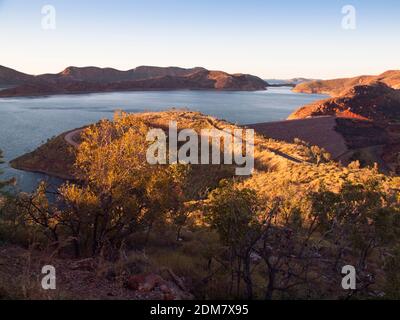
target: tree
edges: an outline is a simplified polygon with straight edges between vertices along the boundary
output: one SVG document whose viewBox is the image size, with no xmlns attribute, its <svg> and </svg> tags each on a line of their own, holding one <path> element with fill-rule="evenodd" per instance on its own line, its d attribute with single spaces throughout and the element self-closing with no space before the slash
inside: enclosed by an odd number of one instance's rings
<svg viewBox="0 0 400 320">
<path fill-rule="evenodd" d="M 4 181 L 0 180 L 0 195 L 1 193 L 4 188 L 5 187 L 11 183 L 11 181 Z M 4 163 L 3 158 L 3 153 L 1 149 L 0 151 L 0 165 Z M 0 177 L 3 173 L 3 172 L 0 167 Z"/>
<path fill-rule="evenodd" d="M 6 180 L 2 180 L 1 176 L 3 172 L 0 167 L 0 239 L 10 241 L 15 233 L 15 228 L 18 224 L 15 207 L 14 206 L 15 195 L 6 188 L 10 186 L 15 183 L 15 179 Z M 4 163 L 3 158 L 3 154 L 0 149 L 0 165 Z"/>
<path fill-rule="evenodd" d="M 274 293 L 278 291 L 286 293 L 292 288 L 307 283 L 311 280 L 308 276 L 314 252 L 312 246 L 308 245 L 311 238 L 306 231 L 310 232 L 310 229 L 303 229 L 299 219 L 297 210 L 291 210 L 287 212 L 282 211 L 281 199 L 275 199 L 268 204 L 259 198 L 254 190 L 240 188 L 232 182 L 224 181 L 220 187 L 211 193 L 209 200 L 209 207 L 208 220 L 210 224 L 219 234 L 222 241 L 230 250 L 231 264 L 237 276 L 237 294 L 239 294 L 239 286 L 242 278 L 246 285 L 246 297 L 251 300 L 254 296 L 254 269 L 256 265 L 252 260 L 256 254 L 264 263 L 261 267 L 263 269 L 262 274 L 266 279 L 266 285 L 263 290 L 265 299 L 272 299 Z M 311 232 L 316 231 L 312 227 Z"/>
<path fill-rule="evenodd" d="M 304 151 L 312 162 L 318 165 L 322 163 L 327 163 L 331 161 L 332 157 L 330 153 L 325 150 L 325 149 L 318 146 L 312 145 L 309 143 L 305 141 L 298 138 L 294 138 L 294 143 L 302 147 Z"/>
<path fill-rule="evenodd" d="M 49 203 L 46 196 L 47 190 L 46 184 L 42 183 L 36 192 L 30 195 L 21 195 L 18 199 L 19 211 L 27 223 L 43 229 L 46 236 L 61 246 L 65 241 L 72 242 L 76 255 L 87 254 L 98 255 L 105 247 L 118 250 L 130 234 L 139 231 L 146 231 L 148 236 L 155 222 L 166 222 L 167 218 L 180 214 L 186 199 L 184 189 L 189 169 L 183 165 L 152 165 L 147 162 L 146 154 L 149 144 L 145 139 L 149 128 L 143 121 L 123 113 L 117 113 L 112 121 L 104 120 L 84 130 L 82 137 L 83 141 L 76 152 L 75 172 L 79 182 L 66 182 L 58 189 L 58 203 Z"/>
<path fill-rule="evenodd" d="M 18 223 L 28 229 L 29 228 L 34 229 L 34 231 L 38 231 L 38 229 L 42 229 L 44 231 L 44 235 L 48 238 L 57 246 L 59 245 L 59 230 L 62 225 L 61 211 L 57 209 L 55 205 L 49 202 L 47 196 L 47 191 L 48 187 L 45 182 L 41 182 L 36 191 L 31 194 L 20 193 L 15 200 L 15 209 L 17 212 Z"/>
<path fill-rule="evenodd" d="M 319 297 L 339 281 L 342 267 L 349 264 L 356 267 L 358 276 L 357 291 L 349 292 L 349 297 L 356 293 L 365 295 L 374 280 L 374 275 L 378 270 L 383 270 L 387 257 L 392 257 L 388 262 L 386 270 L 393 280 L 393 287 L 398 285 L 398 278 L 393 271 L 398 264 L 398 239 L 400 235 L 400 210 L 398 190 L 385 190 L 380 179 L 373 177 L 361 183 L 346 183 L 338 190 L 334 192 L 322 186 L 319 191 L 310 191 L 301 202 L 296 203 L 293 197 L 288 199 L 282 197 L 265 199 L 258 196 L 255 190 L 244 188 L 234 182 L 223 182 L 220 187 L 212 192 L 208 200 L 208 223 L 219 233 L 222 243 L 230 249 L 231 270 L 235 273 L 238 285 L 242 279 L 246 285 L 246 294 L 249 299 L 254 297 L 255 269 L 265 277 L 264 299 L 296 297 L 302 295 Z M 376 264 L 376 255 L 382 258 L 378 269 L 369 267 Z M 257 263 L 251 261 L 255 253 L 263 263 Z M 343 294 L 338 287 L 337 295 Z"/>
<path fill-rule="evenodd" d="M 220 187 L 212 192 L 209 197 L 208 220 L 211 226 L 219 233 L 222 243 L 229 247 L 230 253 L 231 266 L 233 271 L 232 276 L 232 287 L 235 273 L 236 273 L 237 285 L 237 296 L 239 293 L 240 282 L 243 275 L 246 284 L 247 298 L 252 300 L 253 296 L 253 287 L 250 266 L 252 249 L 255 243 L 259 238 L 259 233 L 260 225 L 257 219 L 258 208 L 256 195 L 252 189 L 239 189 L 231 182 L 225 180 L 221 182 Z"/>
<path fill-rule="evenodd" d="M 187 171 L 183 165 L 149 165 L 145 156 L 150 143 L 145 140 L 149 128 L 144 122 L 126 114 L 115 114 L 114 121 L 104 120 L 97 124 L 86 129 L 82 135 L 83 141 L 79 147 L 76 158 L 76 173 L 80 180 L 80 184 L 66 184 L 60 188 L 61 199 L 66 208 L 63 213 L 64 223 L 70 230 L 73 236 L 81 242 L 90 243 L 92 254 L 98 254 L 106 243 L 119 247 L 126 237 L 133 232 L 144 228 L 149 232 L 156 221 L 165 218 L 167 213 L 179 211 L 184 200 L 184 193 L 183 188 Z"/>
<path fill-rule="evenodd" d="M 312 156 L 312 158 L 317 165 L 331 161 L 331 154 L 329 153 L 324 149 L 317 146 L 311 146 L 310 148 L 310 152 Z"/>
<path fill-rule="evenodd" d="M 374 274 L 377 270 L 370 269 L 368 262 L 373 259 L 373 253 L 380 254 L 381 270 L 385 264 L 385 257 L 393 256 L 391 252 L 399 252 L 396 248 L 398 239 L 400 235 L 400 205 L 395 191 L 391 193 L 383 188 L 378 179 L 371 179 L 361 184 L 347 183 L 336 193 L 326 190 L 310 193 L 311 207 L 311 214 L 316 217 L 320 224 L 319 230 L 331 244 L 330 249 L 333 254 L 333 259 L 332 267 L 339 272 L 340 268 L 346 264 L 354 264 L 358 272 L 359 282 L 357 291 L 366 291 L 370 285 L 374 283 Z M 392 265 L 396 262 L 392 259 Z"/>
<path fill-rule="evenodd" d="M 0 180 L 0 214 L 2 210 L 4 205 L 4 200 L 3 193 L 2 191 L 7 184 L 7 182 L 5 181 Z M 3 158 L 3 154 L 1 149 L 0 151 L 0 165 L 4 163 Z M 0 177 L 3 173 L 3 172 L 0 168 Z"/>
</svg>

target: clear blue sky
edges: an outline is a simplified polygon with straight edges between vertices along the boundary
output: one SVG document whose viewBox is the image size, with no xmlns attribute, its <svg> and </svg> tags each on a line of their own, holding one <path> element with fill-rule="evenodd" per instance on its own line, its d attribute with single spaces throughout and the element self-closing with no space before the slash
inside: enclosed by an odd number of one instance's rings
<svg viewBox="0 0 400 320">
<path fill-rule="evenodd" d="M 322 78 L 329 78 L 362 74 L 377 74 L 389 69 L 400 69 L 400 1 L 396 0 L 302 0 L 273 1 L 261 0 L 117 0 L 110 1 L 77 0 L 0 0 L 0 64 L 31 73 L 58 72 L 70 65 L 83 66 L 91 65 L 113 67 L 126 70 L 141 65 L 177 66 L 188 67 L 197 66 L 234 72 L 252 73 L 265 78 L 286 78 L 300 76 Z M 41 29 L 42 5 L 51 4 L 57 9 L 56 30 L 46 31 Z M 341 29 L 342 6 L 352 4 L 357 9 L 357 27 L 354 31 Z"/>
</svg>

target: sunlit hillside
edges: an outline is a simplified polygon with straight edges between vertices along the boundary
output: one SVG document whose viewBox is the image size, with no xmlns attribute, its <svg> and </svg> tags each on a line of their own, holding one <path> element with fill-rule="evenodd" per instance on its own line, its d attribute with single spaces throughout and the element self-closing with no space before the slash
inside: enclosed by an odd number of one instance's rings
<svg viewBox="0 0 400 320">
<path fill-rule="evenodd" d="M 220 130 L 239 129 L 236 125 L 195 112 L 172 110 L 167 112 L 134 114 L 117 113 L 112 121 L 105 120 L 88 127 L 76 130 L 66 139 L 68 133 L 52 139 L 32 153 L 15 160 L 13 166 L 46 172 L 72 178 L 56 190 L 44 182 L 34 194 L 4 195 L 1 207 L 0 238 L 8 243 L 0 252 L 0 263 L 16 262 L 22 276 L 9 283 L 6 273 L 0 273 L 0 294 L 7 297 L 43 298 L 43 292 L 34 286 L 24 289 L 23 283 L 29 283 L 36 265 L 57 254 L 53 263 L 61 266 L 62 284 L 47 297 L 57 299 L 74 295 L 82 298 L 89 290 L 91 298 L 104 298 L 111 291 L 117 298 L 151 299 L 233 298 L 266 299 L 295 298 L 346 298 L 339 285 L 341 266 L 351 264 L 360 267 L 360 289 L 354 294 L 358 297 L 396 297 L 400 284 L 395 271 L 400 262 L 396 240 L 400 232 L 400 178 L 382 175 L 374 168 L 361 168 L 356 161 L 346 167 L 332 161 L 327 151 L 298 140 L 288 143 L 255 134 L 255 170 L 252 176 L 235 177 L 233 165 L 149 165 L 145 159 L 147 147 L 146 132 L 153 127 L 167 129 L 171 121 L 178 122 L 178 129 L 191 128 L 197 130 L 215 128 Z M 100 285 L 94 288 L 84 280 L 85 274 L 94 278 Z M 77 278 L 79 284 L 65 285 L 72 278 Z"/>
</svg>

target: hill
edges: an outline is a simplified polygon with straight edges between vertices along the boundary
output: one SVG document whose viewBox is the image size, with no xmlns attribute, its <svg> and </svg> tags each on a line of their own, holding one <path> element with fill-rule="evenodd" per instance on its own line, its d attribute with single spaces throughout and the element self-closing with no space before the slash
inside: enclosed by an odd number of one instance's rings
<svg viewBox="0 0 400 320">
<path fill-rule="evenodd" d="M 142 80 L 169 76 L 174 77 L 182 77 L 189 76 L 198 72 L 205 71 L 207 70 L 199 67 L 187 69 L 176 67 L 165 67 L 167 68 L 148 66 L 142 66 L 125 71 L 123 71 L 111 68 L 100 68 L 92 66 L 90 67 L 78 67 L 70 66 L 61 72 L 56 74 L 46 74 L 36 77 L 39 79 L 52 81 L 52 80 L 79 81 L 101 83 L 105 83 L 125 81 Z"/>
<path fill-rule="evenodd" d="M 53 138 L 32 152 L 21 156 L 11 161 L 12 167 L 23 170 L 44 173 L 66 179 L 75 179 L 73 166 L 75 159 L 75 151 L 76 147 L 80 142 L 80 129 L 75 129 Z M 147 124 L 149 128 L 160 128 L 167 130 L 170 121 L 177 121 L 180 128 L 192 128 L 196 130 L 205 129 L 237 129 L 242 128 L 227 122 L 196 112 L 173 110 L 170 111 L 160 112 L 139 113 L 130 115 L 131 121 L 143 121 Z M 259 143 L 263 161 L 266 159 L 273 159 L 274 165 L 285 163 L 289 160 L 297 163 L 313 161 L 313 157 L 307 147 L 287 142 L 268 139 L 261 135 L 257 135 L 255 140 Z M 213 175 L 212 169 L 208 174 Z M 264 166 L 261 160 L 260 167 Z"/>
<path fill-rule="evenodd" d="M 288 119 L 301 119 L 324 116 L 333 116 L 338 117 L 337 122 L 336 129 L 346 139 L 346 144 L 350 150 L 348 153 L 342 156 L 341 160 L 346 163 L 352 160 L 358 160 L 362 163 L 370 165 L 377 162 L 379 166 L 384 172 L 393 172 L 398 174 L 400 170 L 399 152 L 400 148 L 400 128 L 398 124 L 400 120 L 400 90 L 393 89 L 381 82 L 377 82 L 369 85 L 357 85 L 346 90 L 342 95 L 335 97 L 319 101 L 300 108 L 290 115 Z"/>
<path fill-rule="evenodd" d="M 0 91 L 0 97 L 29 96 L 61 94 L 70 94 L 100 92 L 152 90 L 173 90 L 180 89 L 203 90 L 243 90 L 247 91 L 260 90 L 265 90 L 267 86 L 266 82 L 258 77 L 246 74 L 230 74 L 220 71 L 210 71 L 203 68 L 196 68 L 186 69 L 174 67 L 163 68 L 142 66 L 137 68 L 126 71 L 122 71 L 110 68 L 84 67 L 86 68 L 70 67 L 57 74 L 47 74 L 35 76 L 14 76 L 15 79 L 24 79 L 24 81 L 15 82 L 11 77 L 4 78 L 8 80 L 3 84 L 19 84 L 19 86 Z M 11 69 L 7 73 L 12 73 Z"/>
<path fill-rule="evenodd" d="M 376 82 L 381 82 L 392 88 L 396 89 L 400 89 L 400 70 L 391 70 L 376 76 L 369 76 L 365 75 L 351 78 L 342 78 L 330 80 L 319 80 L 301 83 L 296 86 L 293 90 L 294 92 L 305 93 L 316 93 L 327 94 L 333 96 L 337 96 L 341 95 L 354 86 L 359 85 L 367 85 L 372 84 Z"/>
<path fill-rule="evenodd" d="M 323 148 L 331 154 L 333 159 L 336 159 L 340 156 L 348 151 L 345 140 L 341 134 L 336 129 L 337 123 L 335 117 L 325 116 L 327 117 L 321 117 L 274 122 L 260 123 L 248 125 L 248 127 L 252 128 L 258 133 L 270 138 L 291 143 L 298 139 Z M 322 131 L 325 134 L 321 134 Z"/>
<path fill-rule="evenodd" d="M 24 83 L 28 81 L 32 81 L 34 77 L 30 75 L 8 68 L 0 65 L 0 86 L 5 86 L 18 85 Z"/>
<path fill-rule="evenodd" d="M 308 178 L 303 181 L 308 185 L 310 183 L 319 185 L 323 180 L 328 185 L 336 186 L 334 181 L 329 182 L 329 171 L 337 171 L 337 177 L 341 178 L 341 172 L 349 171 L 338 163 L 329 161 L 329 157 L 324 158 L 324 150 L 312 148 L 312 144 L 308 144 L 301 141 L 290 141 L 292 137 L 288 137 L 287 141 L 275 139 L 273 137 L 281 139 L 281 135 L 276 130 L 276 126 L 260 125 L 248 125 L 256 130 L 255 141 L 255 161 L 256 173 L 254 177 L 262 175 L 269 176 L 273 171 L 277 176 L 288 177 L 294 172 Z M 73 135 L 70 139 L 66 139 L 67 132 L 52 139 L 32 152 L 13 160 L 11 164 L 14 168 L 31 171 L 38 171 L 63 178 L 76 179 L 73 164 L 75 160 L 76 143 L 71 144 L 71 140 L 79 144 L 81 139 L 80 134 L 81 130 L 72 130 Z M 242 127 L 196 112 L 175 110 L 170 111 L 142 113 L 128 115 L 132 122 L 144 121 L 149 128 L 160 128 L 167 130 L 170 121 L 178 121 L 178 128 L 192 128 L 197 131 L 204 128 L 221 130 L 228 129 L 238 129 Z M 208 170 L 201 172 L 202 179 L 206 181 L 210 177 L 209 182 L 215 179 L 223 166 L 205 166 Z M 326 117 L 323 123 L 324 128 L 334 126 L 333 118 Z M 336 156 L 341 152 L 347 151 L 341 142 L 341 148 L 332 150 Z M 312 119 L 300 123 L 304 127 L 309 123 L 313 123 Z M 338 133 L 331 127 L 332 137 L 338 137 Z M 348 139 L 348 134 L 355 134 L 347 131 L 342 133 L 344 137 Z M 297 122 L 288 121 L 289 127 Z M 291 132 L 291 136 L 295 137 L 296 133 Z M 297 187 L 302 188 L 302 185 L 296 183 Z M 317 118 L 314 123 L 319 123 Z M 357 147 L 363 146 L 358 143 Z"/>
<path fill-rule="evenodd" d="M 288 119 L 300 119 L 310 117 L 328 115 L 334 115 L 339 117 L 356 118 L 365 120 L 382 121 L 396 121 L 400 120 L 400 90 L 393 89 L 383 83 L 378 82 L 370 85 L 359 85 L 349 88 L 340 96 L 315 102 L 300 108 L 290 115 Z"/>
<path fill-rule="evenodd" d="M 20 265 L 25 263 L 34 268 L 39 258 L 56 266 L 61 277 L 56 290 L 46 293 L 48 299 L 85 295 L 89 299 L 108 297 L 174 299 L 185 298 L 210 299 L 238 297 L 252 299 L 291 299 L 312 298 L 319 299 L 346 298 L 348 292 L 343 292 L 338 275 L 342 265 L 360 265 L 358 299 L 398 294 L 397 287 L 392 288 L 390 279 L 399 271 L 385 268 L 397 251 L 399 209 L 398 194 L 400 183 L 399 178 L 382 175 L 372 168 L 361 168 L 355 163 L 347 167 L 330 160 L 325 151 L 298 141 L 292 143 L 271 139 L 266 135 L 255 134 L 255 171 L 251 176 L 239 177 L 234 175 L 231 167 L 222 165 L 181 167 L 177 166 L 153 166 L 143 161 L 146 151 L 145 133 L 151 128 L 165 128 L 171 120 L 177 121 L 179 129 L 240 129 L 236 125 L 196 112 L 172 110 L 158 113 L 116 114 L 114 121 L 103 121 L 82 131 L 74 131 L 69 137 L 60 136 L 20 161 L 39 164 L 46 159 L 48 164 L 65 158 L 64 150 L 71 150 L 70 165 L 77 150 L 76 166 L 79 182 L 70 181 L 58 189 L 58 206 L 45 201 L 45 183 L 32 195 L 22 194 L 0 219 L 4 239 L 19 244 L 33 234 L 39 249 L 51 247 L 55 237 L 61 244 L 57 249 L 58 254 L 30 250 L 27 260 L 20 259 L 27 252 L 11 246 L 4 247 L 0 258 L 5 266 L 15 261 Z M 0 272 L 0 294 L 7 297 L 37 298 L 34 275 L 26 268 L 22 278 L 9 279 L 8 272 Z M 17 218 L 27 217 L 29 223 L 14 228 Z M 20 290 L 22 280 L 30 281 L 32 290 Z"/>
<path fill-rule="evenodd" d="M 284 79 L 267 79 L 265 80 L 269 85 L 274 87 L 285 86 L 294 87 L 301 83 L 315 81 L 319 81 L 316 79 L 310 79 L 299 77 L 300 78 Z"/>
</svg>

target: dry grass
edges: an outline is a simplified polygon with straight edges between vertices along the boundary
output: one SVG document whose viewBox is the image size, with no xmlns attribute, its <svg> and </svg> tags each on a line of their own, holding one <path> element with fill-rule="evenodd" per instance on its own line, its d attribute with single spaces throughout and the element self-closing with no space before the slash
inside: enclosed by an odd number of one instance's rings
<svg viewBox="0 0 400 320">
<path fill-rule="evenodd" d="M 88 299 L 105 298 L 112 296 L 120 298 L 135 298 L 134 294 L 127 292 L 123 287 L 123 281 L 128 275 L 159 271 L 166 268 L 171 270 L 177 275 L 186 279 L 198 298 L 231 298 L 228 293 L 229 274 L 213 257 L 220 256 L 223 249 L 217 235 L 199 222 L 202 218 L 202 203 L 194 196 L 193 212 L 186 227 L 182 230 L 181 241 L 176 240 L 176 229 L 166 225 L 162 227 L 156 226 L 149 236 L 145 245 L 147 235 L 143 233 L 133 234 L 126 240 L 127 250 L 121 251 L 118 261 L 110 262 L 100 260 L 94 272 L 71 271 L 68 267 L 69 260 L 51 259 L 52 263 L 57 264 L 60 269 L 60 290 L 49 297 L 58 299 L 67 297 Z M 333 162 L 314 164 L 307 146 L 279 141 L 256 135 L 255 140 L 256 171 L 253 176 L 238 180 L 242 187 L 253 188 L 265 202 L 280 196 L 289 203 L 301 203 L 308 191 L 317 190 L 322 186 L 337 192 L 346 182 L 364 183 L 371 177 L 381 180 L 386 189 L 400 189 L 400 178 L 388 177 L 378 173 L 372 169 L 347 168 Z M 7 298 L 46 298 L 41 291 L 37 292 L 37 268 L 44 260 L 37 254 L 26 255 L 26 251 L 17 252 L 7 247 L 2 254 L 0 249 L 0 294 Z M 199 130 L 205 128 L 232 129 L 240 127 L 194 112 L 172 110 L 168 112 L 131 115 L 133 123 L 138 117 L 147 122 L 150 127 L 166 127 L 171 120 L 177 120 L 180 128 L 190 127 Z M 200 198 L 205 198 L 210 190 L 218 185 L 219 179 L 232 177 L 232 168 L 217 166 L 194 166 L 191 187 L 204 191 Z M 20 161 L 39 161 L 47 153 L 61 158 L 67 149 L 60 136 L 34 153 L 27 156 Z M 258 284 L 262 287 L 264 277 L 261 269 L 254 274 Z M 7 280 L 14 269 L 20 276 L 15 282 Z M 66 170 L 61 167 L 57 170 Z M 210 274 L 214 275 L 208 280 Z"/>
</svg>

